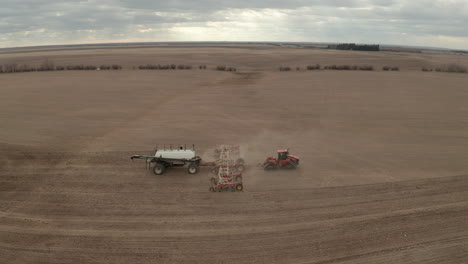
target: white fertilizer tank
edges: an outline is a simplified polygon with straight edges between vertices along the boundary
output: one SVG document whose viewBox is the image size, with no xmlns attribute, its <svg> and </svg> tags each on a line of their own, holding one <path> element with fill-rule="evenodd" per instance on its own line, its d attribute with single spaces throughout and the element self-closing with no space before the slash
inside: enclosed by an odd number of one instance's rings
<svg viewBox="0 0 468 264">
<path fill-rule="evenodd" d="M 159 158 L 173 159 L 184 160 L 189 160 L 193 158 L 195 158 L 195 152 L 194 150 L 182 149 L 178 149 L 174 150 L 157 150 L 154 157 Z"/>
</svg>

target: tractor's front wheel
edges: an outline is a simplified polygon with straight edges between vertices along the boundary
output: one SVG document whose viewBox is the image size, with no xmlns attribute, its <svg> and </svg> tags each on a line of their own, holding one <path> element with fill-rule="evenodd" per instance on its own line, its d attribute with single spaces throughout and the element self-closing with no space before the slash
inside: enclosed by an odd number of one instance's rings
<svg viewBox="0 0 468 264">
<path fill-rule="evenodd" d="M 162 164 L 157 163 L 153 168 L 153 170 L 154 174 L 158 175 L 162 175 L 163 174 L 165 170 L 165 166 Z"/>
</svg>

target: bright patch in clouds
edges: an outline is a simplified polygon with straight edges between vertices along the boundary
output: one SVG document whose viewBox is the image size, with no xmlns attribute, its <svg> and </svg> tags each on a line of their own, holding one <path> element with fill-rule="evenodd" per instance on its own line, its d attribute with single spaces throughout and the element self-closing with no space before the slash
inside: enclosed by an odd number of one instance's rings
<svg viewBox="0 0 468 264">
<path fill-rule="evenodd" d="M 85 43 L 150 41 L 286 41 L 337 42 L 350 42 L 431 46 L 464 49 L 468 49 L 468 0 L 417 0 L 413 1 L 393 0 L 331 0 L 327 1 L 311 0 L 291 0 L 287 1 L 269 0 L 239 0 L 235 1 L 219 0 L 179 1 L 127 0 L 52 1 L 46 0 L 35 0 L 13 1 L 0 0 L 0 47 Z"/>
<path fill-rule="evenodd" d="M 217 17 L 222 17 L 221 21 L 208 21 L 200 24 L 199 22 L 193 23 L 185 23 L 173 26 L 170 30 L 172 36 L 181 41 L 185 40 L 202 41 L 206 40 L 229 41 L 242 41 L 265 40 L 282 40 L 282 36 L 278 36 L 278 30 L 284 29 L 281 35 L 287 34 L 287 12 L 280 10 L 268 9 L 258 10 L 230 9 L 217 12 L 213 15 Z M 210 39 L 210 36 L 216 36 L 216 39 Z M 289 37 L 287 41 L 292 41 Z"/>
</svg>

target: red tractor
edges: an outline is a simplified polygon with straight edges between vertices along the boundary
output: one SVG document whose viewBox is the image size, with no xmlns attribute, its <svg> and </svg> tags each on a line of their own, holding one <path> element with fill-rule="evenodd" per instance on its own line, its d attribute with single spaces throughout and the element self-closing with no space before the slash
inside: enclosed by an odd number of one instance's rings
<svg viewBox="0 0 468 264">
<path fill-rule="evenodd" d="M 287 150 L 278 150 L 278 158 L 270 157 L 269 156 L 263 164 L 263 166 L 264 170 L 285 169 L 295 169 L 299 164 L 299 157 L 293 156 L 294 155 L 289 155 L 289 151 Z"/>
</svg>

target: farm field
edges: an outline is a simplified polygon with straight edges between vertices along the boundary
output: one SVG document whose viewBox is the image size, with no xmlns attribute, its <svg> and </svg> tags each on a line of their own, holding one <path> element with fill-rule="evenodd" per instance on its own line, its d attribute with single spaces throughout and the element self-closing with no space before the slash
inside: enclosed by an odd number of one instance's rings
<svg viewBox="0 0 468 264">
<path fill-rule="evenodd" d="M 357 52 L 250 45 L 213 46 L 103 48 L 75 50 L 71 48 L 26 50 L 0 54 L 0 65 L 11 63 L 37 65 L 48 59 L 58 65 L 93 64 L 120 64 L 124 69 L 115 71 L 63 71 L 0 74 L 0 255 L 4 263 L 458 263 L 468 263 L 468 74 L 422 72 L 420 68 L 452 63 L 468 66 L 468 56 L 445 53 Z M 208 168 L 190 176 L 185 169 L 171 169 L 159 177 L 145 169 L 145 162 L 129 160 L 132 154 L 150 154 L 155 144 L 195 144 L 199 155 L 206 161 L 212 160 L 212 151 L 218 144 L 240 144 L 248 164 L 253 165 L 244 173 L 244 192 L 211 193 Z M 266 172 L 254 166 L 286 146 L 301 159 L 298 170 Z M 305 65 L 373 65 L 376 71 L 305 71 Z M 193 70 L 137 70 L 139 64 L 193 64 Z M 217 65 L 236 66 L 237 72 L 214 71 Z M 399 72 L 381 72 L 382 66 L 399 66 Z M 291 66 L 293 71 L 279 72 L 279 66 Z M 199 70 L 197 65 L 208 65 L 208 70 Z"/>
</svg>

